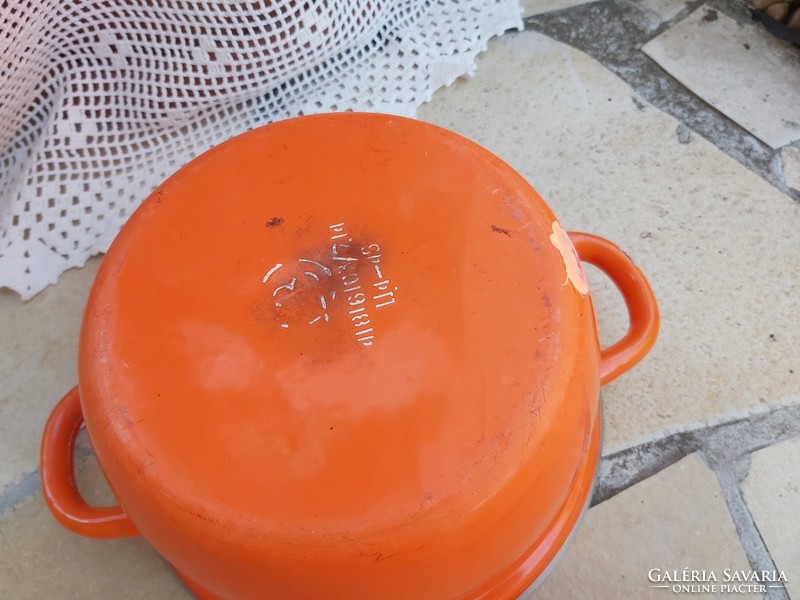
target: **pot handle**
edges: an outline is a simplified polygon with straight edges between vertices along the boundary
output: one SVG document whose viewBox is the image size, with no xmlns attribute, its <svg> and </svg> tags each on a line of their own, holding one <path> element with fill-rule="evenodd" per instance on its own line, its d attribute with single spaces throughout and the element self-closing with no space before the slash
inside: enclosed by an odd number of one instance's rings
<svg viewBox="0 0 800 600">
<path fill-rule="evenodd" d="M 600 352 L 600 385 L 605 385 L 638 363 L 650 350 L 654 344 L 658 333 L 660 319 L 656 300 L 652 290 L 643 273 L 619 247 L 606 239 L 586 233 L 570 232 L 569 236 L 580 259 L 596 266 L 606 274 L 618 288 L 625 302 L 629 316 L 629 327 L 625 337 Z"/>
<path fill-rule="evenodd" d="M 83 423 L 83 417 L 77 385 L 63 397 L 52 411 L 44 430 L 41 446 L 40 472 L 43 496 L 50 510 L 62 526 L 75 533 L 93 538 L 115 538 L 138 535 L 138 531 L 121 506 L 97 507 L 89 505 L 80 495 L 74 476 L 74 449 L 77 436 Z"/>
</svg>

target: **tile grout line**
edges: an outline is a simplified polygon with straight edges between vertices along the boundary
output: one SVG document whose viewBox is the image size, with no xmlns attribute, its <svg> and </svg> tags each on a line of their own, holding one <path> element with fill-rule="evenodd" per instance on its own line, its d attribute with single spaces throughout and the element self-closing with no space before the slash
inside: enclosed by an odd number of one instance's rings
<svg viewBox="0 0 800 600">
<path fill-rule="evenodd" d="M 752 570 L 773 572 L 779 570 L 754 520 L 739 485 L 748 475 L 752 453 L 762 449 L 800 436 L 800 404 L 775 408 L 766 413 L 679 433 L 620 451 L 604 458 L 600 468 L 600 474 L 592 501 L 592 506 L 608 499 L 620 492 L 668 467 L 689 454 L 698 453 L 714 473 L 748 562 Z M 769 588 L 764 596 L 765 600 L 791 600 L 785 588 Z"/>
<path fill-rule="evenodd" d="M 19 482 L 8 487 L 0 496 L 0 517 L 11 511 L 16 505 L 21 503 L 34 495 L 40 488 L 39 468 L 24 475 Z"/>
<path fill-rule="evenodd" d="M 777 407 L 763 413 L 673 434 L 621 450 L 603 457 L 599 469 L 598 478 L 591 506 L 604 502 L 633 485 L 652 476 L 690 454 L 701 451 L 711 465 L 718 465 L 737 460 L 763 448 L 800 436 L 800 403 L 787 406 Z"/>
<path fill-rule="evenodd" d="M 628 1 L 620 0 L 601 0 L 558 11 L 531 16 L 524 19 L 525 31 L 534 31 L 571 46 L 591 56 L 630 86 L 633 92 L 656 108 L 670 115 L 681 123 L 675 133 L 681 143 L 690 143 L 690 138 L 685 129 L 700 135 L 747 168 L 796 201 L 800 201 L 800 193 L 787 187 L 783 178 L 779 151 L 771 148 L 690 91 L 641 51 L 642 46 L 692 11 L 706 4 L 740 20 L 745 18 L 738 8 L 729 6 L 729 0 L 693 0 L 676 16 L 652 28 L 652 14 Z"/>
<path fill-rule="evenodd" d="M 737 460 L 714 465 L 709 464 L 716 476 L 731 517 L 748 561 L 752 570 L 774 572 L 779 570 L 774 561 L 766 545 L 747 505 L 739 484 L 746 478 L 749 467 L 750 457 L 746 456 Z M 783 588 L 769 588 L 764 596 L 764 600 L 790 600 L 787 590 Z"/>
<path fill-rule="evenodd" d="M 36 494 L 41 488 L 40 468 L 25 474 L 19 482 L 9 485 L 0 495 L 0 518 L 12 511 L 17 505 L 26 501 Z M 79 435 L 73 450 L 74 455 L 73 466 L 75 472 L 94 456 L 84 429 Z"/>
<path fill-rule="evenodd" d="M 644 45 L 702 6 L 717 9 L 740 22 L 749 21 L 740 8 L 725 0 L 690 0 L 674 18 L 664 20 L 656 27 L 648 27 L 644 11 L 628 2 L 615 0 L 602 0 L 596 2 L 524 19 L 525 29 L 536 31 L 588 54 L 628 84 L 636 95 L 680 122 L 675 132 L 680 143 L 690 143 L 692 132 L 699 134 L 741 164 L 796 201 L 800 201 L 800 192 L 789 189 L 783 177 L 779 149 L 773 149 L 690 91 L 641 50 Z M 750 453 L 800 434 L 800 405 L 771 410 L 768 414 L 674 434 L 627 449 L 603 458 L 596 488 L 591 502 L 592 506 L 607 500 L 628 487 L 655 474 L 691 453 L 699 452 L 715 474 L 740 541 L 752 569 L 759 571 L 777 571 L 776 566 L 747 505 L 740 487 L 749 469 Z M 770 588 L 764 597 L 768 600 L 789 600 L 788 592 L 782 588 Z M 639 109 L 645 108 L 633 95 L 632 99 Z"/>
</svg>

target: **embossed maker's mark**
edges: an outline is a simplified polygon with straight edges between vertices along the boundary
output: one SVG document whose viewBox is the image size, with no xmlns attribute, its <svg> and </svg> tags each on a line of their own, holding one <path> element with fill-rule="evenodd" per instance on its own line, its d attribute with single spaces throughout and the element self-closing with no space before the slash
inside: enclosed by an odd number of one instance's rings
<svg viewBox="0 0 800 600">
<path fill-rule="evenodd" d="M 380 245 L 373 243 L 364 245 L 354 242 L 354 238 L 345 230 L 345 222 L 330 225 L 330 261 L 315 260 L 308 258 L 299 258 L 286 264 L 279 262 L 269 268 L 262 278 L 262 284 L 270 286 L 270 293 L 278 313 L 286 316 L 279 320 L 279 327 L 284 330 L 297 325 L 299 310 L 307 313 L 300 321 L 305 327 L 332 322 L 330 311 L 337 298 L 337 290 L 340 294 L 339 304 L 343 303 L 356 341 L 364 347 L 371 347 L 376 339 L 375 324 L 373 314 L 396 303 L 397 285 L 393 285 L 384 269 Z M 314 295 L 318 312 L 309 311 L 309 301 Z"/>
<path fill-rule="evenodd" d="M 282 308 L 284 305 L 278 295 L 288 294 L 295 292 L 298 282 L 298 277 L 292 276 L 289 281 L 275 286 L 271 292 L 271 296 L 276 299 L 274 304 L 276 308 Z M 329 322 L 328 305 L 324 294 L 319 294 L 318 297 L 320 307 L 323 312 L 317 315 L 307 322 L 309 326 L 321 321 Z M 278 274 L 273 283 L 279 283 L 285 281 L 279 272 L 287 265 L 279 262 L 269 269 L 262 279 L 262 284 L 268 284 L 273 275 Z M 332 272 L 328 267 L 321 263 L 310 259 L 301 258 L 296 261 L 301 264 L 309 264 L 319 269 L 323 277 L 332 277 Z M 320 275 L 312 271 L 305 270 L 303 275 L 317 283 L 321 281 Z M 282 322 L 278 325 L 283 329 L 287 329 L 290 327 L 289 323 Z M 335 290 L 331 294 L 331 300 L 335 299 Z"/>
<path fill-rule="evenodd" d="M 328 226 L 332 233 L 330 239 L 333 243 L 331 247 L 332 262 L 343 287 L 348 310 L 347 314 L 354 328 L 355 339 L 364 347 L 372 347 L 374 338 L 374 328 L 370 326 L 372 322 L 364 304 L 367 296 L 361 291 L 360 278 L 357 268 L 359 261 L 359 256 L 353 256 L 352 238 L 344 229 L 344 222 Z M 346 238 L 346 243 L 338 241 Z"/>
<path fill-rule="evenodd" d="M 345 223 L 341 222 L 329 226 L 332 244 L 331 252 L 335 270 L 341 281 L 346 298 L 348 314 L 353 325 L 356 340 L 365 347 L 371 347 L 375 338 L 375 325 L 371 311 L 376 311 L 396 303 L 395 292 L 399 290 L 399 286 L 393 286 L 383 270 L 381 248 L 375 243 L 353 246 L 353 238 L 345 229 Z M 379 281 L 371 283 L 365 280 L 369 272 L 358 267 L 371 265 Z"/>
<path fill-rule="evenodd" d="M 266 284 L 271 276 L 278 270 L 282 267 L 283 267 L 283 263 L 278 263 L 272 267 L 265 275 L 262 279 L 262 283 Z"/>
</svg>

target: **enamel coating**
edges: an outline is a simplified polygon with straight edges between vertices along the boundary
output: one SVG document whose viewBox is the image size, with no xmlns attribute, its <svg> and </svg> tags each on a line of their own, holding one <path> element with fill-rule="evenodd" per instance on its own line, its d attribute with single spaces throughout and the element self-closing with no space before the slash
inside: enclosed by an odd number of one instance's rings
<svg viewBox="0 0 800 600">
<path fill-rule="evenodd" d="M 520 176 L 488 151 L 450 132 L 424 123 L 385 115 L 339 114 L 292 119 L 248 132 L 193 160 L 157 189 L 133 216 L 105 256 L 87 305 L 80 343 L 79 404 L 101 467 L 122 507 L 106 510 L 106 525 L 95 527 L 73 488 L 69 440 L 80 425 L 76 390 L 48 424 L 43 441 L 43 485 L 48 504 L 64 525 L 87 536 L 142 534 L 204 598 L 499 599 L 518 595 L 547 567 L 574 526 L 590 492 L 600 446 L 599 387 L 639 361 L 653 344 L 659 323 L 655 301 L 643 275 L 615 245 L 583 233 L 566 236 L 549 208 Z M 578 257 L 598 265 L 619 285 L 633 321 L 628 336 L 601 354 L 591 301 Z"/>
</svg>

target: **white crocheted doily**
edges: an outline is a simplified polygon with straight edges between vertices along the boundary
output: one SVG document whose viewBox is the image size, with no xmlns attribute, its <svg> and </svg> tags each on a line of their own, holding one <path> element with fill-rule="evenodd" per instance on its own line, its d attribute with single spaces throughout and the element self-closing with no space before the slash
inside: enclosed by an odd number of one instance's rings
<svg viewBox="0 0 800 600">
<path fill-rule="evenodd" d="M 488 39 L 522 23 L 519 0 L 332 0 L 325 2 L 270 0 L 231 2 L 219 0 L 10 0 L 0 3 L 0 275 L 0 287 L 10 287 L 26 300 L 56 280 L 65 269 L 83 265 L 90 256 L 105 251 L 125 220 L 152 189 L 190 159 L 222 141 L 258 125 L 296 115 L 353 109 L 411 116 L 437 90 L 473 68 L 476 55 L 486 47 Z"/>
</svg>

